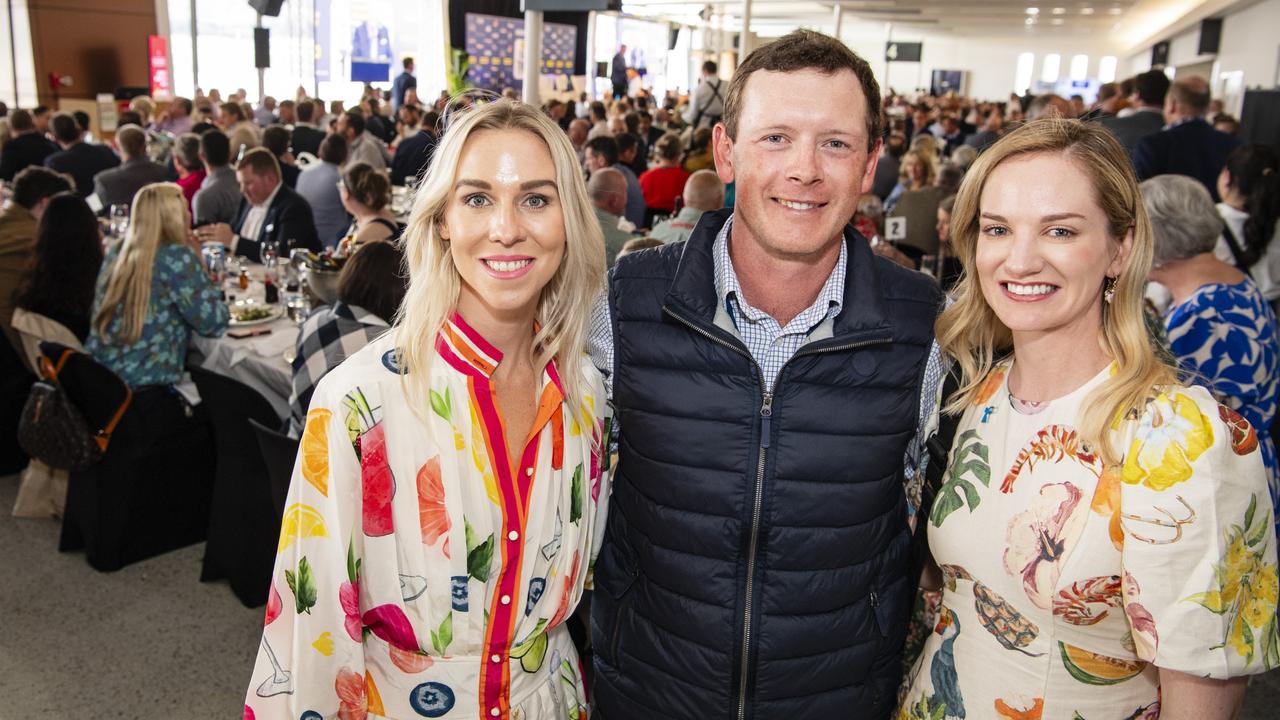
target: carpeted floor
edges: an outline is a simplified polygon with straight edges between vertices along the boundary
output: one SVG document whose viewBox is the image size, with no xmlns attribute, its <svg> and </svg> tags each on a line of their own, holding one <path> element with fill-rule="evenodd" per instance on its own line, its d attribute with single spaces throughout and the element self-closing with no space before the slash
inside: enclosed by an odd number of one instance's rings
<svg viewBox="0 0 1280 720">
<path fill-rule="evenodd" d="M 192 720 L 241 718 L 245 692 L 259 640 L 263 610 L 243 608 L 224 583 L 203 584 L 198 581 L 203 545 L 192 546 L 106 575 L 92 570 L 78 553 L 57 553 L 59 522 L 14 519 L 10 514 L 17 488 L 17 477 L 0 477 L 0 720 L 73 720 L 106 718 Z M 1276 719 L 1280 700 L 1280 671 L 1253 679 L 1242 720 Z"/>
</svg>

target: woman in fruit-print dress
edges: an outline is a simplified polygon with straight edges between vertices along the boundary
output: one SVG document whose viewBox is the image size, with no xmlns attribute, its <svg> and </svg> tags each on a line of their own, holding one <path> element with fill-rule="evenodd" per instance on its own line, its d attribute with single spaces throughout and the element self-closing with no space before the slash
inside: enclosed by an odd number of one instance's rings
<svg viewBox="0 0 1280 720">
<path fill-rule="evenodd" d="M 1128 159 L 1119 143 L 1097 124 L 1055 119 L 1031 122 L 1005 136 L 983 153 L 964 180 L 954 208 L 952 236 L 966 269 L 955 299 L 936 324 L 939 345 L 959 365 L 960 389 L 947 408 L 961 415 L 946 475 L 925 521 L 943 589 L 939 616 L 912 677 L 900 718 L 995 718 L 1083 720 L 1231 718 L 1244 696 L 1245 676 L 1280 666 L 1276 620 L 1277 580 L 1273 511 L 1255 431 L 1237 413 L 1217 403 L 1204 388 L 1181 384 L 1176 371 L 1155 356 L 1142 321 L 1142 292 L 1152 255 L 1152 230 Z"/>
<path fill-rule="evenodd" d="M 414 204 L 405 241 L 410 287 L 394 328 L 323 377 L 311 401 L 284 518 L 262 642 L 245 701 L 245 718 L 451 718 L 516 720 L 586 718 L 587 704 L 581 666 L 565 624 L 590 577 L 609 496 L 601 452 L 608 422 L 601 378 L 583 353 L 586 318 L 604 278 L 603 242 L 570 143 L 559 128 L 531 106 L 502 100 L 453 117 Z"/>
</svg>

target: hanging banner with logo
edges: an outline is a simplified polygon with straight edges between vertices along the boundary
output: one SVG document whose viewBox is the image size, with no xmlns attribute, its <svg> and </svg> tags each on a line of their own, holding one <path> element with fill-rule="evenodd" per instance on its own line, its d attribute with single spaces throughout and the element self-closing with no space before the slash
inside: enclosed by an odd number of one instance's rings
<svg viewBox="0 0 1280 720">
<path fill-rule="evenodd" d="M 148 38 L 149 69 L 149 84 L 151 98 L 158 100 L 166 100 L 172 98 L 172 80 L 168 57 L 167 39 L 163 36 L 151 35 Z"/>
<path fill-rule="evenodd" d="M 477 88 L 499 91 L 509 86 L 521 91 L 525 76 L 524 59 L 525 32 L 523 19 L 495 16 L 466 12 L 466 48 L 471 64 L 467 76 L 468 84 Z M 571 24 L 543 23 L 542 74 L 572 75 L 577 28 Z"/>
</svg>

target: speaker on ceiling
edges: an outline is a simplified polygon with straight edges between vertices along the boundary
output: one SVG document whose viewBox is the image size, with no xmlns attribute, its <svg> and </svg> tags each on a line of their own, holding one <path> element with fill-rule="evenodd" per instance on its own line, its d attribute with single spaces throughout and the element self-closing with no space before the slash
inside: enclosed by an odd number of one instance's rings
<svg viewBox="0 0 1280 720">
<path fill-rule="evenodd" d="M 1152 48 L 1152 55 L 1151 64 L 1153 68 L 1159 69 L 1168 64 L 1168 60 L 1170 45 L 1170 41 L 1162 41 L 1155 44 Z"/>
<path fill-rule="evenodd" d="M 1219 18 L 1210 18 L 1202 21 L 1200 28 L 1198 47 L 1198 54 L 1202 55 L 1207 54 L 1215 54 L 1219 51 L 1222 26 L 1223 21 Z"/>
<path fill-rule="evenodd" d="M 285 0 L 249 0 L 249 5 L 257 12 L 265 16 L 279 16 Z"/>
<path fill-rule="evenodd" d="M 255 68 L 270 68 L 269 36 L 270 32 L 268 28 L 254 28 Z"/>
</svg>

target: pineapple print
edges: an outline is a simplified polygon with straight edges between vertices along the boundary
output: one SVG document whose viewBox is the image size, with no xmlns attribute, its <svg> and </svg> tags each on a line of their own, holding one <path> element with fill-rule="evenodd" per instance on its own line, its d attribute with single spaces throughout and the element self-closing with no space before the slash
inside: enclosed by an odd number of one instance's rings
<svg viewBox="0 0 1280 720">
<path fill-rule="evenodd" d="M 957 579 L 969 580 L 974 583 L 975 610 L 982 625 L 996 640 L 1003 648 L 1020 652 L 1032 657 L 1039 657 L 1045 653 L 1032 653 L 1025 649 L 1038 637 L 1040 631 L 1037 625 L 1029 620 L 997 593 L 972 577 L 963 567 L 956 565 L 943 565 L 942 569 L 948 591 L 955 592 Z"/>
</svg>

